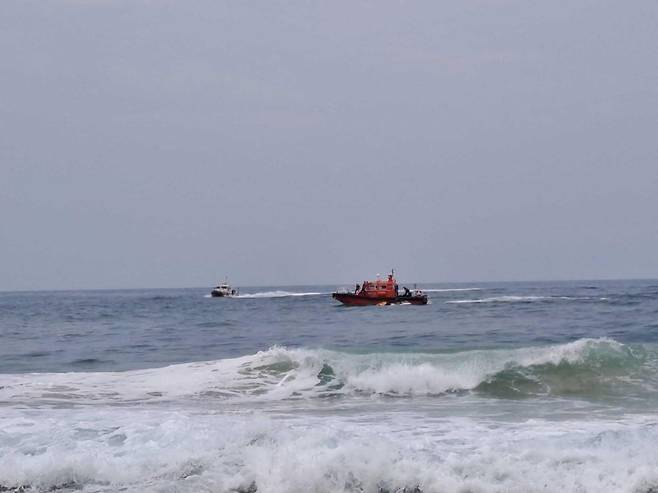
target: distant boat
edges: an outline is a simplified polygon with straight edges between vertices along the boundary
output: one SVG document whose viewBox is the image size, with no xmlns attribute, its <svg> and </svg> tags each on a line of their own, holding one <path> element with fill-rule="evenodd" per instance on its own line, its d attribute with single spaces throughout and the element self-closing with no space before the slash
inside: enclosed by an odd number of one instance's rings
<svg viewBox="0 0 658 493">
<path fill-rule="evenodd" d="M 386 305 L 407 303 L 417 305 L 426 305 L 428 302 L 428 296 L 421 291 L 415 289 L 412 291 L 404 287 L 402 293 L 400 293 L 399 287 L 392 271 L 385 280 L 364 281 L 362 285 L 357 284 L 354 292 L 343 292 L 339 291 L 332 293 L 332 297 L 344 304 L 350 306 Z"/>
<path fill-rule="evenodd" d="M 234 296 L 238 294 L 238 290 L 235 289 L 230 286 L 227 280 L 212 289 L 211 294 L 212 297 L 230 297 Z"/>
</svg>

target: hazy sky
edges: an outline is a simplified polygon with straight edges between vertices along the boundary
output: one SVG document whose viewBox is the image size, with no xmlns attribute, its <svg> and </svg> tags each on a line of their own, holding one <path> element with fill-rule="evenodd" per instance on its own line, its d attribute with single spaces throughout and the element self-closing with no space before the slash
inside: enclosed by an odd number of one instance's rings
<svg viewBox="0 0 658 493">
<path fill-rule="evenodd" d="M 111 0 L 41 1 L 1 0 L 0 11 L 0 289 L 205 286 L 227 275 L 238 285 L 349 283 L 396 267 L 403 281 L 446 281 L 658 277 L 658 3 L 654 1 L 560 1 L 296 2 Z"/>
</svg>

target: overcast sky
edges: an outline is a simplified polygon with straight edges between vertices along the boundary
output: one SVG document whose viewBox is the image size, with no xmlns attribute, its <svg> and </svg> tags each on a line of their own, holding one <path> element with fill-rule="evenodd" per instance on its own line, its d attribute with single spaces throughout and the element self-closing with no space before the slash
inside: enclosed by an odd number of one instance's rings
<svg viewBox="0 0 658 493">
<path fill-rule="evenodd" d="M 293 2 L 114 0 L 43 1 L 3 0 L 0 4 L 0 289 L 206 286 L 227 275 L 237 285 L 340 283 L 358 281 L 394 267 L 406 282 L 658 277 L 658 3 L 654 1 L 563 1 Z"/>
</svg>

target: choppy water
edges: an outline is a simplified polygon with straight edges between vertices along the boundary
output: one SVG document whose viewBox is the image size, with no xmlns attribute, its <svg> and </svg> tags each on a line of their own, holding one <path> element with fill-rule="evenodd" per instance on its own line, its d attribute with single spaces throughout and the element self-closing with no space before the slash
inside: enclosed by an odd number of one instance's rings
<svg viewBox="0 0 658 493">
<path fill-rule="evenodd" d="M 26 491 L 279 492 L 617 492 L 644 493 L 658 490 L 658 281 L 519 283 L 428 286 L 431 305 L 352 308 L 338 306 L 327 293 L 335 286 L 244 288 L 239 299 L 211 299 L 203 289 L 15 293 L 0 293 L 0 490 Z"/>
</svg>

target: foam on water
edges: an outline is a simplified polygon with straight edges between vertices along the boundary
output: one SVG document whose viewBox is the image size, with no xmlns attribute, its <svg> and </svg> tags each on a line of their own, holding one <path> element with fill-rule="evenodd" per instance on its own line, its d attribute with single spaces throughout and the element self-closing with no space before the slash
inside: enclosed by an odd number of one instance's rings
<svg viewBox="0 0 658 493">
<path fill-rule="evenodd" d="M 552 421 L 536 420 L 514 423 L 459 418 L 433 419 L 419 413 L 365 414 L 354 417 L 328 416 L 272 416 L 256 413 L 201 413 L 190 410 L 136 409 L 107 409 L 93 410 L 42 410 L 26 413 L 8 412 L 0 417 L 0 486 L 6 488 L 28 487 L 28 491 L 166 491 L 195 492 L 200 491 L 282 493 L 333 492 L 380 492 L 421 491 L 425 493 L 490 492 L 560 492 L 564 491 L 642 493 L 658 486 L 658 430 L 656 424 L 643 418 L 629 417 L 612 421 Z"/>
</svg>

